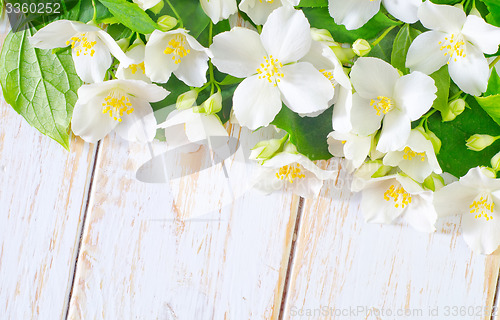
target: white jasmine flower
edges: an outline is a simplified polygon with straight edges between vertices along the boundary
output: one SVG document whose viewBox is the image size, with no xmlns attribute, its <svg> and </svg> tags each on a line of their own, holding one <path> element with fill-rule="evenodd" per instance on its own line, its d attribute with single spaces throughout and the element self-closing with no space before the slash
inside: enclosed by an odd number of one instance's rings
<svg viewBox="0 0 500 320">
<path fill-rule="evenodd" d="M 332 117 L 333 130 L 348 133 L 352 128 L 350 120 L 350 114 L 352 106 L 352 90 L 351 83 L 342 66 L 342 65 L 331 48 L 326 44 L 320 41 L 316 41 L 312 40 L 310 51 L 300 60 L 310 63 L 324 75 L 331 83 L 334 89 L 334 97 L 329 101 L 329 105 L 335 104 Z"/>
<path fill-rule="evenodd" d="M 236 88 L 233 98 L 233 109 L 236 117 L 240 124 L 254 130 L 261 126 L 267 126 L 279 112 L 282 106 L 282 101 L 293 111 L 303 115 L 312 114 L 328 108 L 328 101 L 333 97 L 334 89 L 329 81 L 309 63 L 305 62 L 294 63 L 306 55 L 311 45 L 310 25 L 302 12 L 286 7 L 281 7 L 273 12 L 264 26 L 261 35 L 256 32 L 243 28 L 234 28 L 230 31 L 215 36 L 211 50 L 214 55 L 212 62 L 222 72 L 241 78 L 246 78 Z"/>
<path fill-rule="evenodd" d="M 214 24 L 215 24 L 221 20 L 227 19 L 231 15 L 237 12 L 237 7 L 236 0 L 200 0 L 200 3 L 204 11 L 210 18 Z"/>
<path fill-rule="evenodd" d="M 146 10 L 154 7 L 159 3 L 163 1 L 164 0 L 133 0 L 133 2 L 137 4 L 142 10 Z"/>
<path fill-rule="evenodd" d="M 143 142 L 150 141 L 154 138 L 156 131 L 156 122 L 150 102 L 156 102 L 162 100 L 170 93 L 162 87 L 137 80 L 111 80 L 100 83 L 84 85 L 78 89 L 78 99 L 74 108 L 71 126 L 74 133 L 90 143 L 94 143 L 103 138 L 114 129 L 121 137 L 129 141 L 136 141 Z"/>
<path fill-rule="evenodd" d="M 132 62 L 123 52 L 111 36 L 104 31 L 97 27 L 79 22 L 66 20 L 59 20 L 49 24 L 38 31 L 35 35 L 30 38 L 31 45 L 37 48 L 44 49 L 50 49 L 64 47 L 71 45 L 73 58 L 76 71 L 78 75 L 84 82 L 90 83 L 103 82 L 106 72 L 112 64 L 112 53 L 124 66 L 128 66 Z"/>
<path fill-rule="evenodd" d="M 367 223 L 373 223 L 390 224 L 400 217 L 404 219 L 410 225 L 417 230 L 423 232 L 435 232 L 434 225 L 437 219 L 437 214 L 433 205 L 433 192 L 424 190 L 418 183 L 407 177 L 397 174 L 366 180 L 363 184 L 357 183 L 353 183 L 353 191 L 357 192 L 362 191 L 361 210 Z"/>
<path fill-rule="evenodd" d="M 433 172 L 440 174 L 442 171 L 437 160 L 432 143 L 424 137 L 424 135 L 417 129 L 411 131 L 409 138 L 405 146 L 395 151 L 391 151 L 386 154 L 383 160 L 384 165 L 393 166 L 397 166 L 405 173 L 418 182 L 423 183 L 426 178 Z"/>
<path fill-rule="evenodd" d="M 152 33 L 145 50 L 145 66 L 146 74 L 153 82 L 166 83 L 173 72 L 178 79 L 190 86 L 199 87 L 206 83 L 206 73 L 208 69 L 208 60 L 209 58 L 207 49 L 200 45 L 198 41 L 193 37 L 184 29 L 177 29 L 172 31 L 164 32 L 156 30 Z"/>
<path fill-rule="evenodd" d="M 412 43 L 409 49 L 406 62 L 408 68 L 428 74 L 435 72 L 445 64 L 449 64 L 449 73 L 454 82 L 465 92 L 477 96 L 486 90 L 490 73 L 488 62 L 483 53 L 492 54 L 497 52 L 500 41 L 500 28 L 487 24 L 482 18 L 475 15 L 466 16 L 462 9 L 447 5 L 437 5 L 427 0 L 418 10 L 418 15 L 421 22 L 425 27 L 432 30 L 420 34 Z"/>
<path fill-rule="evenodd" d="M 175 110 L 170 113 L 167 118 L 166 121 L 158 125 L 158 128 L 164 128 L 165 130 L 166 141 L 170 147 L 176 147 L 188 144 L 189 143 L 202 144 L 206 140 L 212 137 L 228 137 L 228 133 L 223 125 L 217 115 L 199 112 L 195 112 L 195 107 L 183 110 Z"/>
<path fill-rule="evenodd" d="M 328 141 L 328 149 L 331 154 L 337 157 L 345 157 L 351 163 L 349 170 L 351 172 L 355 169 L 360 167 L 366 159 L 370 151 L 372 139 L 372 136 L 361 136 L 351 133 L 346 133 L 338 131 L 333 131 L 328 136 L 327 143 Z"/>
<path fill-rule="evenodd" d="M 434 202 L 436 210 L 440 217 L 457 214 L 462 214 L 462 231 L 464 239 L 472 250 L 484 254 L 489 254 L 495 251 L 500 244 L 500 212 L 498 207 L 500 204 L 500 179 L 495 179 L 494 176 L 484 169 L 477 167 L 469 170 L 469 172 L 458 181 L 450 184 L 444 187 L 435 193 Z"/>
<path fill-rule="evenodd" d="M 284 5 L 295 6 L 299 4 L 300 0 L 242 0 L 239 5 L 239 9 L 247 14 L 255 24 L 259 25 L 263 25 L 266 21 L 271 13 L 276 9 Z"/>
<path fill-rule="evenodd" d="M 125 67 L 124 63 L 120 63 L 117 70 L 116 75 L 117 79 L 141 80 L 149 83 L 152 81 L 145 75 L 145 65 L 144 61 L 145 57 L 145 46 L 142 42 L 131 45 L 125 53 L 128 58 L 132 60 L 131 64 Z"/>
<path fill-rule="evenodd" d="M 418 20 L 417 15 L 418 7 L 422 4 L 421 0 L 347 0 L 329 0 L 329 10 L 330 14 L 334 19 L 337 24 L 342 24 L 349 30 L 357 29 L 361 27 L 367 22 L 379 11 L 381 2 L 389 13 L 401 21 L 408 23 L 414 23 Z"/>
<path fill-rule="evenodd" d="M 366 136 L 372 134 L 382 126 L 382 130 L 376 150 L 383 152 L 395 151 L 404 146 L 410 134 L 411 128 L 411 122 L 418 119 L 431 108 L 432 104 L 436 97 L 437 89 L 432 78 L 420 72 L 413 72 L 402 77 L 396 69 L 383 60 L 376 58 L 361 57 L 355 63 L 350 74 L 352 83 L 356 92 L 353 96 L 353 106 L 351 112 L 351 120 L 354 133 Z"/>
<path fill-rule="evenodd" d="M 267 194 L 280 190 L 286 187 L 290 189 L 293 193 L 306 198 L 313 198 L 318 196 L 324 180 L 331 179 L 338 173 L 335 171 L 329 171 L 321 169 L 309 159 L 305 156 L 297 152 L 295 147 L 291 144 L 287 144 L 282 152 L 278 153 L 268 160 L 264 161 L 262 165 L 263 169 L 256 179 L 255 188 Z"/>
</svg>

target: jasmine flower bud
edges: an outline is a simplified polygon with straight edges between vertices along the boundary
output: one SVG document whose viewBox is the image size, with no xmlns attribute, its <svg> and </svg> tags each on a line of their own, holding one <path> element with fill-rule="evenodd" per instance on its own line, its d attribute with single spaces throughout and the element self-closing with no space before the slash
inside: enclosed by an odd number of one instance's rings
<svg viewBox="0 0 500 320">
<path fill-rule="evenodd" d="M 371 50 L 371 47 L 369 43 L 364 39 L 357 39 L 353 44 L 353 50 L 356 55 L 361 56 L 359 57 L 367 55 Z"/>
<path fill-rule="evenodd" d="M 469 138 L 466 142 L 466 145 L 469 150 L 476 151 L 480 151 L 489 146 L 498 138 L 489 135 L 481 134 L 475 134 Z"/>
</svg>

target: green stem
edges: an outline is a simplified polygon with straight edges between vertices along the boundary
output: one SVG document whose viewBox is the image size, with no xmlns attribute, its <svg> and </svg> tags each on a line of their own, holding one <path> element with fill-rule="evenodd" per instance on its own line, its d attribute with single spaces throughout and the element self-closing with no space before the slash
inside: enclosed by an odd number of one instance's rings
<svg viewBox="0 0 500 320">
<path fill-rule="evenodd" d="M 213 65 L 210 59 L 209 64 L 209 69 L 211 88 L 211 95 L 213 95 L 215 91 L 215 82 L 213 66 Z M 213 24 L 214 23 L 210 22 L 209 29 L 209 47 L 210 47 L 213 41 Z"/>
<path fill-rule="evenodd" d="M 490 69 L 494 67 L 496 63 L 500 61 L 500 56 L 497 56 L 489 65 L 489 67 Z"/>
<path fill-rule="evenodd" d="M 95 0 L 92 0 L 93 10 L 93 17 L 91 21 L 94 23 L 96 23 L 97 15 L 97 8 L 95 4 Z"/>
<path fill-rule="evenodd" d="M 178 13 L 175 8 L 171 3 L 170 0 L 166 0 L 167 3 L 173 12 L 179 22 L 180 27 L 183 28 L 183 23 L 182 19 Z"/>
<path fill-rule="evenodd" d="M 393 25 L 395 26 L 392 26 L 386 29 L 382 35 L 374 41 L 371 45 L 372 47 L 376 46 L 379 42 L 383 40 L 388 33 L 398 25 Z"/>
<path fill-rule="evenodd" d="M 458 92 L 450 98 L 449 97 L 449 101 L 453 101 L 454 100 L 461 96 L 463 93 L 464 92 L 460 90 L 459 92 Z"/>
</svg>

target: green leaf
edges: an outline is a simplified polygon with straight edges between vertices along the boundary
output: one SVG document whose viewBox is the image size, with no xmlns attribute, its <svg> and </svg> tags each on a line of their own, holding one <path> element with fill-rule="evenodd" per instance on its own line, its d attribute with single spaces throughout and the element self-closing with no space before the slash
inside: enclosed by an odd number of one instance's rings
<svg viewBox="0 0 500 320">
<path fill-rule="evenodd" d="M 497 26 L 500 26 L 500 2 L 497 0 L 483 0 L 483 1 L 486 5 L 491 15 L 491 17 L 492 18 L 488 19 L 488 22 L 493 24 Z"/>
<path fill-rule="evenodd" d="M 393 44 L 393 43 L 398 32 L 397 28 L 395 28 L 389 32 L 378 44 L 374 46 L 367 56 L 370 57 L 374 57 L 379 58 L 389 63 L 391 62 L 391 55 Z"/>
<path fill-rule="evenodd" d="M 448 109 L 449 105 L 448 100 L 449 100 L 450 82 L 451 82 L 448 70 L 448 66 L 446 64 L 437 71 L 430 75 L 434 81 L 437 88 L 437 98 L 435 99 L 432 107 L 438 110 L 442 113 L 445 113 Z"/>
<path fill-rule="evenodd" d="M 464 112 L 453 121 L 449 122 L 442 122 L 439 115 L 435 114 L 430 117 L 428 122 L 430 130 L 436 134 L 442 141 L 442 147 L 437 157 L 443 171 L 448 172 L 457 177 L 465 176 L 469 169 L 478 166 L 490 166 L 490 160 L 499 150 L 495 145 L 478 152 L 468 150 L 465 144 L 466 140 L 475 133 L 488 134 L 494 136 L 500 135 L 500 128 L 472 97 L 468 97 L 467 102 L 471 108 L 466 108 Z"/>
<path fill-rule="evenodd" d="M 70 51 L 54 54 L 49 50 L 34 49 L 29 43 L 28 39 L 35 30 L 27 29 L 21 32 L 9 33 L 4 43 L 0 56 L 0 81 L 6 101 L 33 126 L 59 143 L 69 150 L 69 128 L 74 105 L 77 99 L 77 90 L 81 85 L 81 81 L 75 71 Z"/>
<path fill-rule="evenodd" d="M 352 43 L 358 39 L 364 39 L 368 40 L 376 38 L 377 35 L 389 27 L 400 24 L 401 23 L 389 19 L 386 15 L 381 12 L 379 12 L 362 27 L 355 30 L 348 30 L 342 25 L 337 25 L 334 20 L 330 15 L 327 8 L 304 8 L 302 10 L 308 19 L 312 27 L 329 30 L 335 41 L 346 43 Z"/>
<path fill-rule="evenodd" d="M 491 95 L 487 97 L 475 97 L 476 100 L 479 104 L 492 118 L 499 126 L 500 124 L 500 94 L 495 94 L 497 95 Z"/>
<path fill-rule="evenodd" d="M 118 20 L 121 23 L 133 31 L 143 34 L 147 34 L 151 33 L 158 28 L 157 24 L 150 18 L 148 14 L 141 9 L 137 4 L 129 2 L 125 0 L 99 0 Z"/>
<path fill-rule="evenodd" d="M 393 45 L 391 56 L 391 64 L 396 68 L 400 70 L 405 74 L 409 73 L 409 69 L 405 67 L 407 53 L 410 46 L 413 41 L 421 32 L 411 27 L 406 23 L 399 31 L 395 38 Z"/>
<path fill-rule="evenodd" d="M 222 85 L 226 85 L 237 84 L 243 81 L 245 79 L 235 77 L 230 75 L 228 75 L 218 84 Z"/>
<path fill-rule="evenodd" d="M 328 152 L 327 136 L 332 130 L 332 116 L 333 108 L 328 109 L 320 115 L 316 117 L 302 117 L 292 111 L 284 105 L 272 123 L 290 134 L 290 141 L 296 146 L 298 151 L 313 160 L 331 159 L 332 155 Z"/>
<path fill-rule="evenodd" d="M 497 73 L 495 68 L 493 68 L 492 71 L 488 84 L 487 90 L 484 94 L 483 96 L 488 96 L 493 95 L 500 94 L 500 78 L 498 74 Z"/>
<path fill-rule="evenodd" d="M 301 0 L 298 6 L 296 6 L 302 8 L 311 7 L 328 7 L 328 0 Z"/>
</svg>

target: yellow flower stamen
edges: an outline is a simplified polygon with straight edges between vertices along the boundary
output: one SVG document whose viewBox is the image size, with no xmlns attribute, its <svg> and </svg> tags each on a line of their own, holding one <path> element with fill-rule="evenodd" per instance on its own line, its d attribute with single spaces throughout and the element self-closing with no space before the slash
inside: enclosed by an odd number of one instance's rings
<svg viewBox="0 0 500 320">
<path fill-rule="evenodd" d="M 258 0 L 261 2 L 259 3 L 264 3 L 273 4 L 274 0 Z"/>
<path fill-rule="evenodd" d="M 391 185 L 386 191 L 384 194 L 384 199 L 389 202 L 392 198 L 395 203 L 394 204 L 395 209 L 396 208 L 400 208 L 398 207 L 404 208 L 412 202 L 412 198 L 410 194 L 401 186 L 400 186 L 396 188 L 395 185 Z"/>
<path fill-rule="evenodd" d="M 135 74 L 139 68 L 140 69 L 141 69 L 143 74 L 145 74 L 145 67 L 144 62 L 142 62 L 138 64 L 132 64 L 128 67 L 131 69 L 132 74 Z"/>
<path fill-rule="evenodd" d="M 493 219 L 493 213 L 495 204 L 492 200 L 491 196 L 487 194 L 482 194 L 477 197 L 474 200 L 470 206 L 470 213 L 473 214 L 476 219 L 483 217 L 488 221 L 492 219 Z"/>
<path fill-rule="evenodd" d="M 181 63 L 181 59 L 189 54 L 190 52 L 189 46 L 187 44 L 185 38 L 181 35 L 177 35 L 171 39 L 168 43 L 168 45 L 164 51 L 164 54 L 168 55 L 172 55 L 172 60 L 174 60 L 175 64 L 177 64 Z"/>
<path fill-rule="evenodd" d="M 83 55 L 91 54 L 89 56 L 93 57 L 95 53 L 94 47 L 96 43 L 96 41 L 89 41 L 88 38 L 88 33 L 81 33 L 81 34 L 71 37 L 71 39 L 67 41 L 66 40 L 66 45 L 71 45 L 71 47 L 75 52 L 76 55 L 79 56 L 83 53 Z"/>
<path fill-rule="evenodd" d="M 467 56 L 464 52 L 465 41 L 461 35 L 455 37 L 455 34 L 451 34 L 450 38 L 445 37 L 444 42 L 440 41 L 437 43 L 441 45 L 440 50 L 444 51 L 444 55 L 449 57 L 449 61 L 447 63 L 452 59 L 457 62 L 457 57 L 465 58 Z"/>
<path fill-rule="evenodd" d="M 262 67 L 257 69 L 257 73 L 259 74 L 259 79 L 266 79 L 267 81 L 277 87 L 277 83 L 281 81 L 280 78 L 284 78 L 284 74 L 280 72 L 283 64 L 276 59 L 275 60 L 272 55 L 268 57 L 264 56 L 265 62 L 260 65 Z"/>
<path fill-rule="evenodd" d="M 370 103 L 370 107 L 371 105 L 376 111 L 377 116 L 382 114 L 380 113 L 386 114 L 391 110 L 395 107 L 394 106 L 391 99 L 387 97 L 383 96 L 378 96 L 377 99 L 372 99 Z"/>
<path fill-rule="evenodd" d="M 416 157 L 420 155 L 420 159 L 422 162 L 425 161 L 426 157 L 426 153 L 424 152 L 417 152 L 413 151 L 409 146 L 405 147 L 404 152 L 403 159 L 407 160 L 411 160 Z"/>
<path fill-rule="evenodd" d="M 333 73 L 325 70 L 326 69 L 320 69 L 319 71 L 331 82 L 333 87 L 335 88 L 336 84 L 335 80 L 333 76 Z"/>
<path fill-rule="evenodd" d="M 301 168 L 300 164 L 297 163 L 295 166 L 291 165 L 286 165 L 280 168 L 276 174 L 276 176 L 279 180 L 283 180 L 285 179 L 289 181 L 291 183 L 293 183 L 295 179 L 300 179 L 305 178 L 305 174 L 301 173 Z"/>
<path fill-rule="evenodd" d="M 102 104 L 103 109 L 102 112 L 103 114 L 107 114 L 116 121 L 121 122 L 122 118 L 121 117 L 125 114 L 131 114 L 134 110 L 130 101 L 128 95 L 122 93 L 114 90 L 112 90 L 106 98 Z"/>
</svg>

